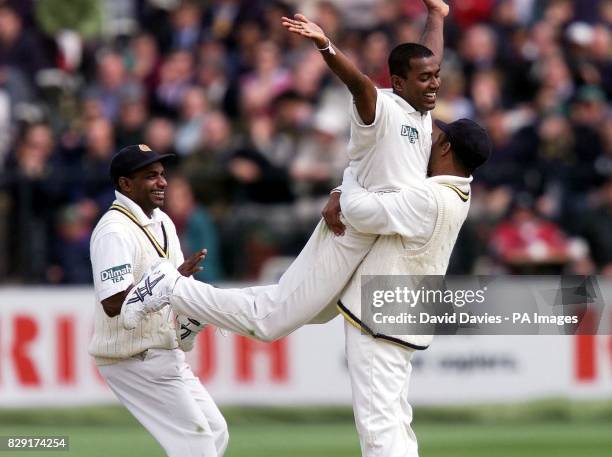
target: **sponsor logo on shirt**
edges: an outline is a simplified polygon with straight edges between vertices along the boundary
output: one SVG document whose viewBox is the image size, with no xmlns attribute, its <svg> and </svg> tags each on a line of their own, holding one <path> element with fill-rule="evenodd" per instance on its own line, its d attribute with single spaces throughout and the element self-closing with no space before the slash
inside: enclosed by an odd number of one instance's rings
<svg viewBox="0 0 612 457">
<path fill-rule="evenodd" d="M 131 264 L 124 264 L 118 266 L 112 267 L 101 272 L 101 278 L 102 282 L 110 280 L 114 283 L 118 283 L 124 279 L 124 275 L 129 274 L 132 272 Z"/>
<path fill-rule="evenodd" d="M 401 136 L 406 136 L 412 144 L 416 142 L 419 138 L 418 131 L 414 128 L 410 126 L 406 125 L 402 125 L 401 128 Z"/>
</svg>

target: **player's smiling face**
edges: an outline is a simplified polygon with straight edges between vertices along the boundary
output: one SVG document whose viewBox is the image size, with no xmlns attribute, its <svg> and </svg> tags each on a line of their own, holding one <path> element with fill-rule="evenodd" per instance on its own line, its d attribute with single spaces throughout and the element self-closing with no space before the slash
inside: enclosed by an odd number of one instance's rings
<svg viewBox="0 0 612 457">
<path fill-rule="evenodd" d="M 436 61 L 435 56 L 424 58 L 414 58 L 410 60 L 410 68 L 405 78 L 393 74 L 392 78 L 394 91 L 410 104 L 414 108 L 418 111 L 423 113 L 434 109 L 436 104 L 437 94 L 440 87 L 440 66 Z"/>
<path fill-rule="evenodd" d="M 165 198 L 165 192 L 167 185 L 164 166 L 159 162 L 155 162 L 133 173 L 130 178 L 125 178 L 126 180 L 123 193 L 140 206 L 149 217 L 153 210 L 163 206 Z"/>
</svg>

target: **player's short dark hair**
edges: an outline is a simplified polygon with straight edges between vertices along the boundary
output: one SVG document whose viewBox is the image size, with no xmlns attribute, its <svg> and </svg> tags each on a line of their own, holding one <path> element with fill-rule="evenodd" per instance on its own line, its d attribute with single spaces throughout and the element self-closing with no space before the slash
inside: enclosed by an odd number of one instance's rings
<svg viewBox="0 0 612 457">
<path fill-rule="evenodd" d="M 434 56 L 434 53 L 427 47 L 417 43 L 404 43 L 395 47 L 391 52 L 388 59 L 388 63 L 390 75 L 396 75 L 401 77 L 405 77 L 410 69 L 410 60 L 417 58 L 426 58 Z"/>
</svg>

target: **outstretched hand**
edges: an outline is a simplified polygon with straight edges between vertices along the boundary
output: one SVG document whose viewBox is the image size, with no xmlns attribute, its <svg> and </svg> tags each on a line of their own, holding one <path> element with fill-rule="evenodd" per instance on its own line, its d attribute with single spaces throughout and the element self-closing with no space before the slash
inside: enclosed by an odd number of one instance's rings
<svg viewBox="0 0 612 457">
<path fill-rule="evenodd" d="M 282 25 L 291 32 L 310 39 L 320 48 L 327 46 L 328 40 L 323 30 L 318 25 L 311 21 L 301 14 L 295 14 L 293 19 L 282 16 Z"/>
<path fill-rule="evenodd" d="M 185 260 L 177 269 L 182 276 L 189 277 L 194 274 L 203 270 L 203 267 L 197 265 L 206 258 L 207 250 L 202 248 L 201 250 L 197 251 Z"/>
<path fill-rule="evenodd" d="M 436 12 L 442 15 L 442 17 L 446 17 L 449 13 L 449 5 L 442 0 L 423 0 L 423 1 L 427 8 L 429 12 Z"/>
</svg>

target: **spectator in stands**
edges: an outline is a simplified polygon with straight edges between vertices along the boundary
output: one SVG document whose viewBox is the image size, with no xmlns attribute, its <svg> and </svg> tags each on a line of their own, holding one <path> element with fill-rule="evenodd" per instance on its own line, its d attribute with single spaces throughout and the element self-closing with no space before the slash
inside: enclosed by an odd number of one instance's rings
<svg viewBox="0 0 612 457">
<path fill-rule="evenodd" d="M 116 141 L 117 151 L 126 145 L 143 143 L 145 127 L 149 112 L 146 100 L 144 95 L 139 95 L 135 94 L 132 96 L 124 98 L 121 102 L 119 115 L 115 130 L 116 134 Z"/>
<path fill-rule="evenodd" d="M 459 0 L 454 0 L 450 3 L 453 17 L 458 26 L 465 29 L 475 24 L 485 21 L 491 15 L 494 4 L 494 0 L 474 0 L 467 2 Z"/>
<path fill-rule="evenodd" d="M 551 0 L 545 3 L 543 15 L 545 20 L 558 27 L 562 27 L 568 23 L 573 19 L 575 13 L 574 8 L 574 2 L 571 0 Z"/>
<path fill-rule="evenodd" d="M 194 1 L 184 1 L 179 3 L 178 7 L 172 12 L 171 18 L 172 34 L 171 47 L 174 49 L 181 49 L 189 51 L 194 50 L 200 40 L 201 30 L 201 12 L 200 5 Z"/>
<path fill-rule="evenodd" d="M 206 247 L 207 253 L 203 266 L 204 270 L 194 275 L 196 279 L 210 283 L 218 282 L 223 276 L 220 260 L 220 248 L 216 226 L 212 218 L 205 208 L 197 204 L 188 181 L 180 175 L 175 175 L 168 182 L 166 207 L 175 225 L 184 252 L 195 252 Z"/>
<path fill-rule="evenodd" d="M 194 75 L 194 58 L 191 53 L 184 50 L 178 50 L 172 52 L 163 62 L 160 71 L 160 77 L 155 93 L 155 111 L 168 117 L 175 118 L 178 114 L 180 104 L 187 90 L 191 87 Z"/>
<path fill-rule="evenodd" d="M 229 119 L 221 111 L 211 111 L 206 118 L 206 122 L 202 123 L 199 142 L 193 153 L 185 157 L 181 162 L 180 168 L 191 184 L 198 200 L 207 204 L 226 202 L 232 199 L 228 187 L 229 173 L 225 165 L 239 145 L 239 138 L 234 133 Z"/>
<path fill-rule="evenodd" d="M 599 129 L 603 144 L 601 153 L 597 158 L 594 165 L 596 171 L 599 177 L 604 178 L 612 178 L 612 115 L 608 114 L 607 118 L 601 125 Z"/>
<path fill-rule="evenodd" d="M 272 107 L 272 103 L 276 97 L 287 90 L 291 85 L 291 76 L 289 71 L 281 65 L 280 51 L 275 43 L 270 41 L 263 41 L 258 44 L 256 50 L 256 57 L 254 70 L 242 77 L 240 90 L 242 98 L 242 109 L 245 117 L 250 118 L 254 116 L 270 114 Z"/>
<path fill-rule="evenodd" d="M 37 35 L 28 30 L 24 29 L 22 19 L 14 8 L 8 4 L 4 3 L 0 5 L 0 61 L 7 65 L 19 68 L 28 79 L 33 82 L 38 71 L 50 65 L 49 55 L 47 55 L 41 41 Z"/>
<path fill-rule="evenodd" d="M 232 193 L 235 203 L 259 203 L 263 204 L 284 203 L 293 201 L 293 194 L 290 189 L 289 173 L 288 169 L 291 158 L 284 154 L 288 152 L 292 158 L 295 150 L 287 151 L 286 147 L 295 147 L 294 143 L 277 135 L 277 126 L 273 119 L 266 117 L 261 117 L 250 122 L 248 139 L 236 148 L 231 155 L 227 163 L 227 170 L 231 178 Z"/>
<path fill-rule="evenodd" d="M 470 94 L 474 104 L 475 111 L 478 117 L 484 119 L 494 111 L 503 107 L 502 98 L 502 76 L 494 70 L 481 70 L 474 73 L 473 76 Z"/>
<path fill-rule="evenodd" d="M 586 239 L 598 268 L 602 271 L 612 271 L 612 230 L 612 179 L 610 179 L 599 189 L 598 196 L 599 202 L 594 208 L 583 213 L 581 220 L 580 234 Z"/>
<path fill-rule="evenodd" d="M 335 111 L 320 111 L 315 117 L 311 131 L 300 141 L 297 152 L 290 166 L 290 173 L 296 193 L 302 197 L 327 197 L 330 189 L 336 186 L 340 175 L 348 164 L 348 159 L 346 155 L 346 130 L 342 116 L 336 116 Z M 318 220 L 320 211 L 317 210 L 315 215 Z"/>
<path fill-rule="evenodd" d="M 297 61 L 293 65 L 291 72 L 292 87 L 295 92 L 305 99 L 311 101 L 317 101 L 321 93 L 322 84 L 327 74 L 327 68 L 324 61 L 320 57 L 320 53 L 313 48 L 308 47 L 301 49 L 299 53 L 296 52 Z"/>
<path fill-rule="evenodd" d="M 239 96 L 237 87 L 230 77 L 231 71 L 229 67 L 229 59 L 226 48 L 219 42 L 205 42 L 200 46 L 198 56 L 198 66 L 196 72 L 196 78 L 195 82 L 205 94 L 206 98 L 212 109 L 217 109 L 222 110 L 231 117 L 236 117 L 239 113 L 238 100 Z"/>
<path fill-rule="evenodd" d="M 160 58 L 158 46 L 153 35 L 146 33 L 142 33 L 135 36 L 131 39 L 127 53 L 128 68 L 131 76 L 142 83 L 146 90 L 147 96 L 154 92 L 154 88 L 158 83 L 160 64 Z"/>
<path fill-rule="evenodd" d="M 113 122 L 117 119 L 119 112 L 121 101 L 125 97 L 141 90 L 138 86 L 137 82 L 131 81 L 127 72 L 122 56 L 117 52 L 108 50 L 101 53 L 97 61 L 96 80 L 87 90 L 88 96 L 99 100 L 101 104 L 104 117 Z"/>
<path fill-rule="evenodd" d="M 68 185 L 67 191 L 71 196 L 71 202 L 80 203 L 89 208 L 91 213 L 95 209 L 98 214 L 106 210 L 114 200 L 114 187 L 109 181 L 108 176 L 111 159 L 116 150 L 113 126 L 109 121 L 103 118 L 99 118 L 89 122 L 86 126 L 84 137 L 83 153 L 81 160 L 71 165 L 72 177 L 76 179 L 78 183 L 74 186 Z"/>
<path fill-rule="evenodd" d="M 439 91 L 440 100 L 436 106 L 436 118 L 446 122 L 450 122 L 455 119 L 466 118 L 474 118 L 474 108 L 473 104 L 469 98 L 465 96 L 466 91 L 465 84 L 465 80 L 461 72 L 453 70 L 446 72 L 444 68 L 442 78 L 444 82 Z"/>
<path fill-rule="evenodd" d="M 571 72 L 568 65 L 560 51 L 545 57 L 537 63 L 536 68 L 537 79 L 542 88 L 552 90 L 557 103 L 562 104 L 568 102 L 574 93 L 575 89 L 575 84 L 572 78 Z"/>
<path fill-rule="evenodd" d="M 49 256 L 51 235 L 53 230 L 54 213 L 61 201 L 61 189 L 59 189 L 56 166 L 52 159 L 55 146 L 51 128 L 46 124 L 38 123 L 25 126 L 18 140 L 14 153 L 10 154 L 7 163 L 8 180 L 7 189 L 10 200 L 8 240 L 8 257 L 13 260 L 8 263 L 9 275 L 16 275 L 30 282 L 45 281 L 45 271 Z"/>
<path fill-rule="evenodd" d="M 390 52 L 390 45 L 388 37 L 382 32 L 376 31 L 367 36 L 364 43 L 362 64 L 363 71 L 374 83 L 377 87 L 391 87 L 391 81 L 389 73 L 387 60 Z"/>
<path fill-rule="evenodd" d="M 593 35 L 589 52 L 589 61 L 594 67 L 597 73 L 595 77 L 597 81 L 592 84 L 600 84 L 605 91 L 608 99 L 612 98 L 612 59 L 610 59 L 610 48 L 612 45 L 612 32 L 609 25 L 599 24 L 593 28 Z M 612 5 L 612 2 L 608 4 Z"/>
<path fill-rule="evenodd" d="M 567 188 L 569 192 L 578 193 L 586 193 L 602 182 L 595 169 L 595 161 L 603 150 L 602 139 L 598 129 L 604 124 L 606 116 L 606 100 L 604 92 L 598 87 L 590 86 L 584 86 L 579 88 L 570 107 L 570 119 L 575 140 L 574 148 L 576 159 L 575 166 L 571 168 Z"/>
<path fill-rule="evenodd" d="M 219 0 L 206 10 L 203 16 L 204 30 L 207 36 L 211 38 L 233 44 L 239 31 L 240 27 L 246 24 L 252 25 L 257 23 L 261 18 L 261 6 L 256 2 L 237 2 L 234 0 Z"/>
<path fill-rule="evenodd" d="M 172 120 L 166 117 L 155 117 L 150 119 L 145 128 L 144 139 L 145 144 L 149 145 L 154 150 L 161 154 L 175 154 L 176 152 L 174 148 L 175 136 L 175 125 Z"/>
<path fill-rule="evenodd" d="M 530 190 L 530 183 L 526 182 L 526 174 L 530 179 L 534 175 L 529 173 L 535 160 L 532 148 L 525 146 L 533 134 L 530 130 L 524 129 L 513 135 L 506 113 L 500 109 L 494 109 L 486 118 L 486 127 L 493 146 L 493 150 L 490 161 L 480 169 L 476 171 L 477 184 L 482 184 L 494 188 L 500 186 L 508 187 L 515 190 Z"/>
<path fill-rule="evenodd" d="M 571 258 L 570 242 L 564 232 L 555 224 L 539 216 L 530 197 L 522 195 L 515 199 L 509 215 L 493 232 L 491 238 L 491 248 L 501 263 L 513 274 L 528 273 L 535 274 L 560 272 L 562 268 Z"/>
<path fill-rule="evenodd" d="M 34 90 L 28 80 L 18 68 L 9 66 L 0 62 L 0 171 L 1 171 L 9 151 L 13 145 L 14 124 L 20 109 L 29 104 L 33 100 Z"/>
<path fill-rule="evenodd" d="M 463 65 L 463 71 L 466 76 L 470 84 L 474 75 L 477 71 L 493 69 L 496 63 L 497 43 L 495 33 L 489 25 L 482 24 L 472 26 L 466 30 L 460 44 L 460 54 Z"/>
<path fill-rule="evenodd" d="M 204 124 L 209 110 L 206 96 L 203 90 L 197 86 L 193 86 L 184 93 L 181 105 L 181 117 L 177 127 L 175 139 L 175 148 L 180 155 L 184 156 L 192 154 L 202 141 L 202 136 L 204 129 Z"/>
<path fill-rule="evenodd" d="M 343 19 L 340 11 L 337 5 L 331 1 L 322 0 L 317 2 L 315 7 L 316 9 L 314 16 L 314 22 L 318 24 L 322 29 L 326 31 L 326 35 L 333 41 L 335 41 L 341 37 L 341 33 L 343 26 Z M 289 38 L 285 34 L 285 39 Z"/>
<path fill-rule="evenodd" d="M 91 280 L 91 265 L 89 249 L 89 243 L 95 220 L 92 219 L 90 214 L 83 210 L 85 206 L 77 205 L 70 205 L 62 209 L 56 217 L 55 233 L 49 266 L 46 273 L 48 281 L 52 283 L 71 284 L 88 284 Z"/>
</svg>

